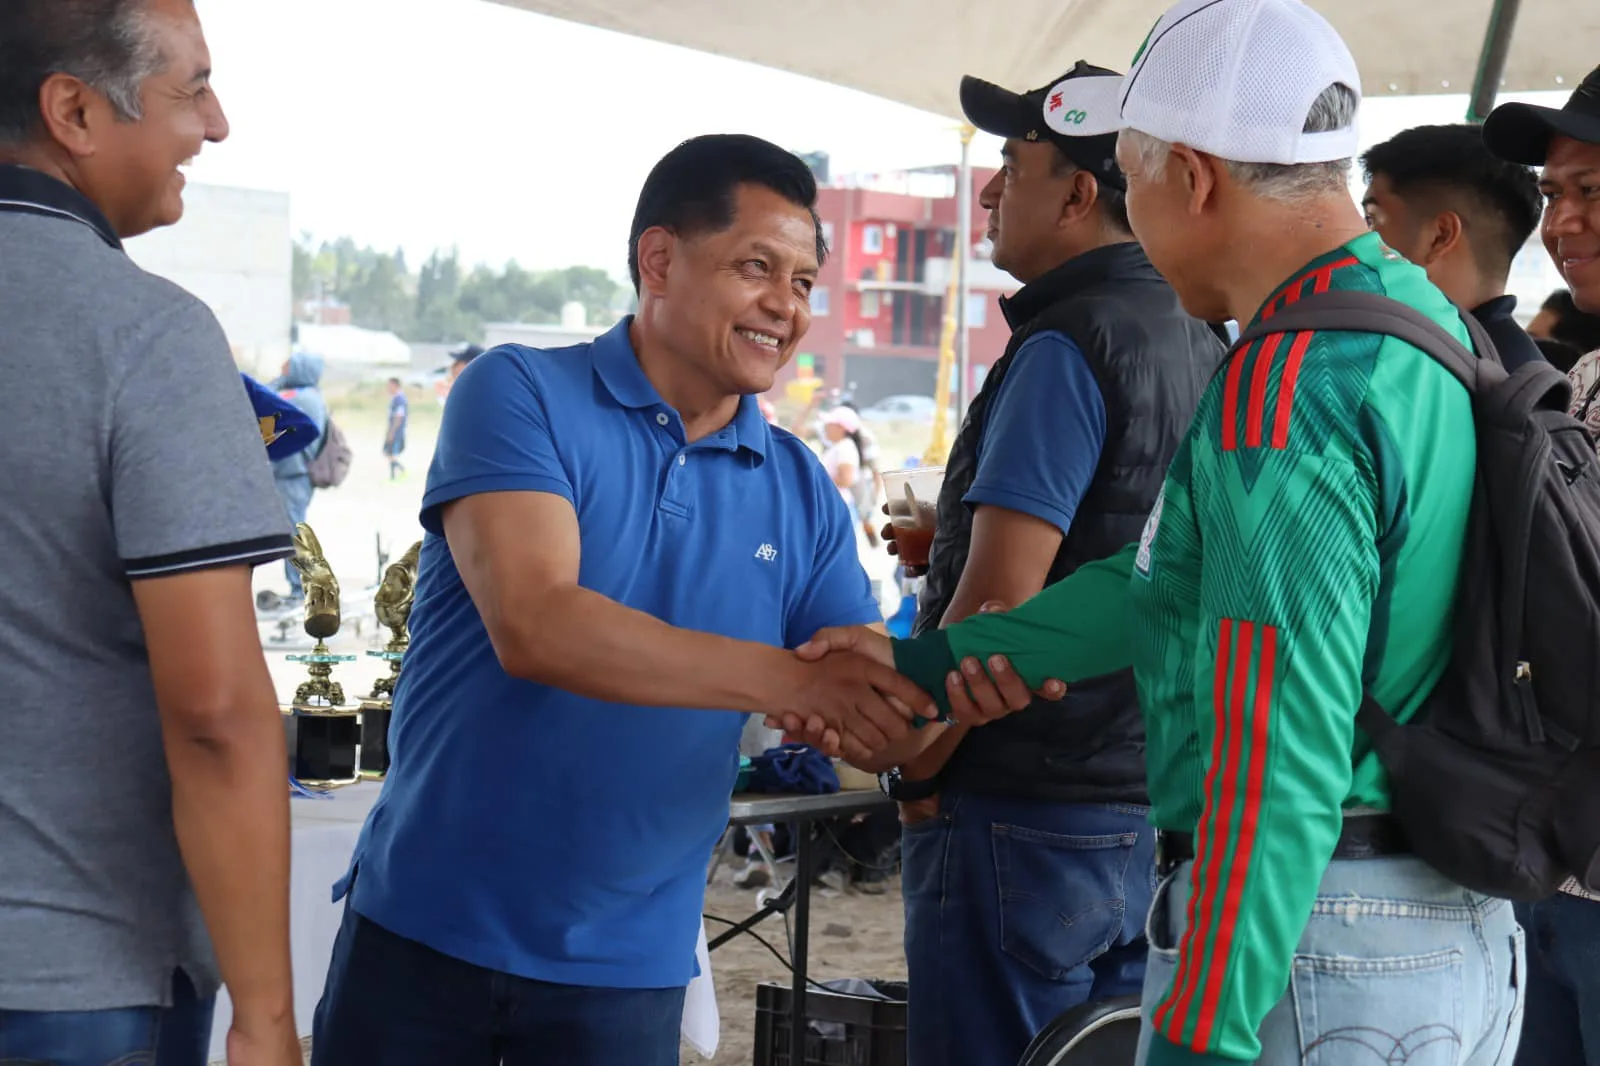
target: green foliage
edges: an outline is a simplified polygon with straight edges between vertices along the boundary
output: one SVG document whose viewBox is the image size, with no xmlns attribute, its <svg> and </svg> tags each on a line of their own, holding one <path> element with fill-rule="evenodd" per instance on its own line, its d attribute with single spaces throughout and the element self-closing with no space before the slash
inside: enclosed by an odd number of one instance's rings
<svg viewBox="0 0 1600 1066">
<path fill-rule="evenodd" d="M 580 266 L 550 271 L 528 271 L 513 261 L 500 270 L 481 265 L 465 271 L 455 249 L 434 252 L 415 275 L 408 270 L 402 251 L 388 253 L 357 245 L 348 236 L 316 246 L 306 233 L 293 246 L 292 287 L 295 304 L 326 299 L 347 305 L 356 326 L 392 331 L 408 342 L 481 341 L 485 322 L 556 323 L 566 302 L 581 302 L 591 325 L 608 325 L 617 318 L 615 308 L 624 304 L 624 287 L 602 269 Z"/>
</svg>

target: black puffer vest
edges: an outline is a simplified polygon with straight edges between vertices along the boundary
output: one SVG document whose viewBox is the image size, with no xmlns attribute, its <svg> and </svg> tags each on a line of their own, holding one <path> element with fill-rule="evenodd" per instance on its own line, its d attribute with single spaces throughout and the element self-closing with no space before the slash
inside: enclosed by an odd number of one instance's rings
<svg viewBox="0 0 1600 1066">
<path fill-rule="evenodd" d="M 963 498 L 974 481 L 987 413 L 1020 346 L 1035 333 L 1054 330 L 1067 336 L 1082 350 L 1099 384 L 1107 414 L 1107 431 L 1097 472 L 1050 569 L 1047 583 L 1056 583 L 1087 562 L 1108 557 L 1138 538 L 1202 395 L 1225 351 L 1215 329 L 1187 315 L 1137 243 L 1123 243 L 1096 249 L 1055 268 L 1000 304 L 1014 335 L 972 404 L 948 460 L 930 564 L 915 631 L 937 628 L 952 599 L 970 548 L 972 518 Z M 1131 670 L 1076 684 L 1061 703 L 1043 702 L 967 735 L 943 772 L 944 787 L 1051 802 L 1147 802 L 1143 756 L 1144 732 Z"/>
</svg>

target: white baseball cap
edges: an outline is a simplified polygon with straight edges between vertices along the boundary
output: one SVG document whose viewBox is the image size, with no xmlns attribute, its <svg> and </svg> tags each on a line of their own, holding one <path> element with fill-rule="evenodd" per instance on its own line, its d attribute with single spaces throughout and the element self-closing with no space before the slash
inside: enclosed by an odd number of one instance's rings
<svg viewBox="0 0 1600 1066">
<path fill-rule="evenodd" d="M 1305 134 L 1303 128 L 1313 102 L 1332 85 L 1341 84 L 1360 96 L 1360 80 L 1355 60 L 1339 34 L 1319 13 L 1298 0 L 1181 0 L 1163 15 L 1140 49 L 1123 85 L 1122 125 L 1170 143 L 1179 143 L 1223 159 L 1245 163 L 1304 164 L 1350 159 L 1359 152 L 1357 123 L 1340 130 Z"/>
<path fill-rule="evenodd" d="M 861 430 L 861 422 L 858 413 L 850 408 L 841 406 L 833 409 L 826 413 L 823 419 L 824 425 L 838 425 L 848 433 L 855 433 Z"/>
</svg>

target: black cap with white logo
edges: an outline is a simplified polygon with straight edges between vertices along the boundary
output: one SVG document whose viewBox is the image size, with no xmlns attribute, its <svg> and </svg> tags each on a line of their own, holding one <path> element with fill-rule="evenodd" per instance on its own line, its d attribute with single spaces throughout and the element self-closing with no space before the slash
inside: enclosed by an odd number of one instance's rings
<svg viewBox="0 0 1600 1066">
<path fill-rule="evenodd" d="M 1116 139 L 1121 127 L 1120 106 L 1121 74 L 1080 61 L 1071 70 L 1048 86 L 1020 94 L 975 77 L 963 77 L 960 88 L 961 105 L 968 120 L 978 129 L 1002 138 L 1053 143 L 1074 163 L 1110 187 L 1125 190 L 1125 179 L 1115 160 Z"/>
</svg>

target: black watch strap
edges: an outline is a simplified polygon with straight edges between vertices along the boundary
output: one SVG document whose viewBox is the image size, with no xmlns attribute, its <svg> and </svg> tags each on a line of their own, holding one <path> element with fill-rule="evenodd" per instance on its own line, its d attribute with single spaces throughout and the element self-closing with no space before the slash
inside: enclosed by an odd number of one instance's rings
<svg viewBox="0 0 1600 1066">
<path fill-rule="evenodd" d="M 928 799 L 938 794 L 941 790 L 940 774 L 932 778 L 920 780 L 909 780 L 904 778 L 898 767 L 879 774 L 880 789 L 890 798 L 898 802 L 916 802 Z"/>
</svg>

